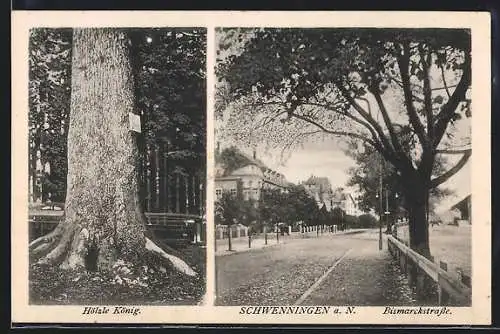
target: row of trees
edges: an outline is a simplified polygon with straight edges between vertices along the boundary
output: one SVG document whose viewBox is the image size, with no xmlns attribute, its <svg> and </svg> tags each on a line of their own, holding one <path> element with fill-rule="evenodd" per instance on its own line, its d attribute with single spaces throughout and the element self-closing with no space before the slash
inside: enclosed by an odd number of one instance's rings
<svg viewBox="0 0 500 334">
<path fill-rule="evenodd" d="M 259 200 L 252 199 L 244 200 L 241 194 L 233 194 L 229 192 L 223 192 L 221 196 L 215 203 L 215 224 L 231 225 L 238 223 L 248 226 L 255 232 L 262 231 L 263 226 L 275 226 L 278 224 L 284 224 L 289 225 L 301 221 L 307 224 L 313 224 L 317 222 L 320 212 L 314 200 L 308 195 L 303 187 L 296 186 L 288 188 L 285 192 L 281 189 L 262 189 Z"/>
<path fill-rule="evenodd" d="M 262 231 L 264 226 L 271 227 L 279 225 L 297 227 L 298 223 L 304 226 L 323 225 L 336 225 L 342 230 L 348 228 L 367 228 L 377 226 L 378 222 L 376 218 L 369 214 L 365 214 L 358 217 L 347 215 L 341 208 L 335 208 L 331 211 L 327 211 L 325 206 L 318 208 L 316 202 L 306 191 L 302 186 L 293 186 L 284 191 L 277 189 L 268 189 L 262 190 L 260 200 L 246 200 L 240 195 L 229 192 L 223 192 L 221 196 L 215 203 L 215 223 L 230 226 L 237 223 L 250 227 L 251 232 L 258 232 Z"/>
</svg>

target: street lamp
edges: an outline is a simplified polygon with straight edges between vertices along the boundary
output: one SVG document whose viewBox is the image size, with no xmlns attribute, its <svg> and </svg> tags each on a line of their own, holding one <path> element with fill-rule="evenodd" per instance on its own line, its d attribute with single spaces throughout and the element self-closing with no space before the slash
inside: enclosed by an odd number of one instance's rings
<svg viewBox="0 0 500 334">
<path fill-rule="evenodd" d="M 390 222 L 390 220 L 389 222 L 391 212 L 389 210 L 389 190 L 387 186 L 386 185 L 385 194 L 385 210 L 382 214 L 383 206 L 383 199 L 381 195 L 379 194 L 383 194 L 383 189 L 381 188 L 380 192 L 376 194 L 376 198 L 380 200 L 379 202 L 380 206 L 379 210 L 380 214 L 379 225 L 379 249 L 382 249 L 382 215 L 383 213 L 386 217 L 387 230 L 389 230 Z M 399 195 L 400 194 L 396 193 L 394 195 L 395 199 L 399 199 Z"/>
<path fill-rule="evenodd" d="M 380 191 L 376 194 L 376 198 L 379 199 L 379 250 L 382 250 L 382 223 L 383 207 L 382 190 L 382 186 L 381 184 Z"/>
</svg>

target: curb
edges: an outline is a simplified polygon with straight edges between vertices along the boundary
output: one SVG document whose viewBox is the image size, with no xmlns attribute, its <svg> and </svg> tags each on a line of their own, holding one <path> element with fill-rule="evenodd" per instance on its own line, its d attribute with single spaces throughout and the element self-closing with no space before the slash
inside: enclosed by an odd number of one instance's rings
<svg viewBox="0 0 500 334">
<path fill-rule="evenodd" d="M 286 244 L 284 243 L 280 243 L 276 244 L 269 244 L 262 247 L 256 248 L 248 248 L 241 250 L 235 250 L 231 251 L 225 250 L 224 253 L 220 253 L 218 255 L 216 251 L 215 253 L 215 257 L 231 256 L 232 255 L 249 252 L 252 251 L 257 251 L 265 249 L 282 245 Z"/>
<path fill-rule="evenodd" d="M 284 242 L 286 243 L 270 244 L 269 244 L 265 246 L 257 248 L 247 248 L 240 250 L 236 250 L 230 251 L 226 250 L 222 253 L 217 254 L 217 250 L 215 253 L 215 257 L 229 256 L 241 253 L 242 253 L 261 250 L 286 244 L 289 242 Z M 332 237 L 345 235 L 356 234 L 366 232 L 366 230 L 355 230 L 353 231 L 349 231 L 341 232 L 333 234 L 321 234 L 318 236 L 315 235 L 307 238 L 305 237 L 298 237 L 291 240 L 293 243 L 293 240 L 305 240 L 309 239 L 313 240 L 319 238 L 328 236 Z"/>
</svg>

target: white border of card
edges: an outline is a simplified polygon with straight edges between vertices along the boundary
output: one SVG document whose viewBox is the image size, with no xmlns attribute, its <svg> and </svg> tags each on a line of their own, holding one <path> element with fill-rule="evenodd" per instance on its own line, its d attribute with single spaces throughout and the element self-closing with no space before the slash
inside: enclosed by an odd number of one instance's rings
<svg viewBox="0 0 500 334">
<path fill-rule="evenodd" d="M 491 323 L 491 241 L 490 174 L 490 82 L 490 14 L 485 12 L 253 12 L 195 12 L 141 11 L 133 12 L 37 11 L 14 11 L 12 15 L 12 214 L 11 226 L 12 240 L 12 322 L 60 323 L 132 323 L 201 324 L 205 323 L 252 324 L 433 324 L 466 325 Z M 84 306 L 36 306 L 28 304 L 28 265 L 27 214 L 28 192 L 27 169 L 28 59 L 28 32 L 31 27 L 135 27 L 207 27 L 207 120 L 208 130 L 207 238 L 211 241 L 214 235 L 212 190 L 214 186 L 213 166 L 214 135 L 213 131 L 214 71 L 215 57 L 214 32 L 216 27 L 382 27 L 419 28 L 423 27 L 470 28 L 472 32 L 472 107 L 473 111 L 472 130 L 473 157 L 471 177 L 473 204 L 472 247 L 472 307 L 452 307 L 444 314 L 384 314 L 385 307 L 356 307 L 356 312 L 336 314 L 242 314 L 240 307 L 225 307 L 213 306 L 215 285 L 214 252 L 212 243 L 208 242 L 207 251 L 207 299 L 203 306 L 142 306 L 138 315 L 127 314 L 115 315 L 111 313 L 88 315 L 82 314 Z"/>
</svg>

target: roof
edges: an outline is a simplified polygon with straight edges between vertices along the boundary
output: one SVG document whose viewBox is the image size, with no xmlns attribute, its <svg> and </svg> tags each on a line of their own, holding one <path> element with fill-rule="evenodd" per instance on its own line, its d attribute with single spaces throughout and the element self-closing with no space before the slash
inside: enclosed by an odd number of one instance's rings
<svg viewBox="0 0 500 334">
<path fill-rule="evenodd" d="M 312 175 L 302 184 L 311 185 L 315 185 L 319 186 L 320 190 L 318 191 L 322 192 L 326 192 L 331 190 L 331 185 L 329 179 L 326 177 L 319 177 Z"/>
<path fill-rule="evenodd" d="M 459 209 L 465 205 L 467 205 L 467 202 L 470 202 L 471 198 L 471 195 L 469 194 L 461 200 L 451 207 L 451 209 Z"/>
<path fill-rule="evenodd" d="M 250 165 L 254 165 L 260 168 L 262 172 L 269 171 L 285 179 L 284 175 L 268 167 L 259 159 L 255 159 L 239 149 L 238 147 L 232 146 L 231 147 L 224 149 L 223 152 L 227 150 L 232 150 L 235 156 L 240 160 L 239 165 L 235 166 L 230 166 L 233 168 L 225 168 L 222 160 L 221 162 L 221 157 L 222 153 L 215 155 L 216 177 L 229 176 L 235 171 L 239 169 Z M 286 186 L 293 185 L 285 180 L 286 184 L 283 184 Z M 275 183 L 271 180 L 266 180 L 270 183 Z"/>
<path fill-rule="evenodd" d="M 230 174 L 234 171 L 249 165 L 255 165 L 261 168 L 266 167 L 259 159 L 254 159 L 243 152 L 235 146 L 228 147 L 230 148 L 225 148 L 222 152 L 215 155 L 215 163 L 216 167 L 219 171 L 219 176 L 226 176 Z M 222 154 L 228 151 L 232 151 L 240 164 L 230 167 L 224 166 L 224 163 L 221 158 Z"/>
</svg>

